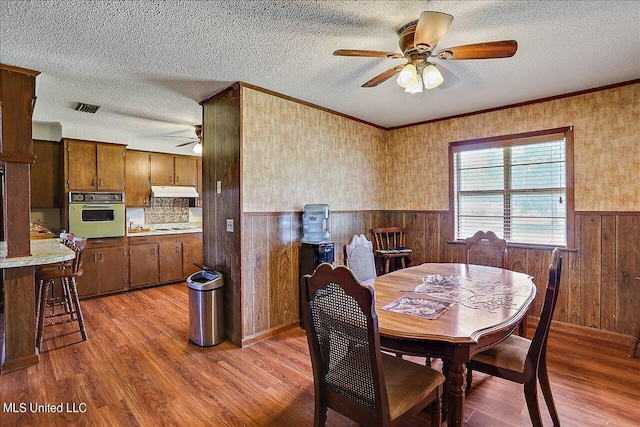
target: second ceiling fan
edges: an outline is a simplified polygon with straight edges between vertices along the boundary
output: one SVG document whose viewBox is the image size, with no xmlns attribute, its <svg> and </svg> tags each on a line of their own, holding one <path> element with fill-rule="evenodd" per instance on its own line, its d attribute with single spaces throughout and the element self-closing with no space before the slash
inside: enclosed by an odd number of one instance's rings
<svg viewBox="0 0 640 427">
<path fill-rule="evenodd" d="M 435 51 L 435 47 L 447 31 L 453 19 L 451 15 L 439 12 L 426 11 L 421 13 L 420 18 L 405 25 L 398 30 L 399 44 L 402 53 L 366 50 L 340 49 L 335 51 L 333 55 L 340 56 L 373 57 L 395 59 L 406 58 L 407 63 L 393 67 L 376 76 L 361 86 L 364 87 L 374 87 L 398 74 L 397 83 L 404 88 L 406 92 L 415 93 L 422 92 L 423 88 L 430 89 L 440 86 L 445 80 L 458 81 L 454 75 L 440 64 L 429 62 L 430 58 L 449 60 L 487 59 L 512 57 L 516 52 L 518 46 L 516 40 L 508 40 L 478 43 L 457 46 Z"/>
</svg>

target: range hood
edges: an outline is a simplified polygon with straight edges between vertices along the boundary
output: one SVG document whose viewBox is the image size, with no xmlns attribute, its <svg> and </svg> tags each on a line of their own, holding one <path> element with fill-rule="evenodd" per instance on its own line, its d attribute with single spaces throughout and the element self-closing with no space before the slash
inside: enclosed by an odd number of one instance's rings
<svg viewBox="0 0 640 427">
<path fill-rule="evenodd" d="M 161 198 L 159 197 L 172 198 L 198 198 L 199 196 L 197 191 L 195 187 L 185 186 L 151 186 L 151 193 L 152 197 Z"/>
</svg>

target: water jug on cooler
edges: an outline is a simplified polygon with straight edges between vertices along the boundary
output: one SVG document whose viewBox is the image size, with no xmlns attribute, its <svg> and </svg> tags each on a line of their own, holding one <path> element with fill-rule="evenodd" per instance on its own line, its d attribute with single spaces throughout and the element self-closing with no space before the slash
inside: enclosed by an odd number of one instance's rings
<svg viewBox="0 0 640 427">
<path fill-rule="evenodd" d="M 330 239 L 329 220 L 330 212 L 328 204 L 310 204 L 304 206 L 303 213 L 303 224 L 304 240 L 308 242 L 322 242 Z"/>
</svg>

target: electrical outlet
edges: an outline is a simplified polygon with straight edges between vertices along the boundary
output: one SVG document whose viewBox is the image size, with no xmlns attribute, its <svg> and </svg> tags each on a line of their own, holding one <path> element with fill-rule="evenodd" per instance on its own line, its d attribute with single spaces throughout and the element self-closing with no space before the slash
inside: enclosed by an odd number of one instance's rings
<svg viewBox="0 0 640 427">
<path fill-rule="evenodd" d="M 221 194 L 222 184 L 221 186 L 221 181 L 217 181 L 216 186 L 216 190 L 217 194 Z"/>
<path fill-rule="evenodd" d="M 232 219 L 227 219 L 226 222 L 226 231 L 229 232 L 234 232 L 234 220 Z"/>
</svg>

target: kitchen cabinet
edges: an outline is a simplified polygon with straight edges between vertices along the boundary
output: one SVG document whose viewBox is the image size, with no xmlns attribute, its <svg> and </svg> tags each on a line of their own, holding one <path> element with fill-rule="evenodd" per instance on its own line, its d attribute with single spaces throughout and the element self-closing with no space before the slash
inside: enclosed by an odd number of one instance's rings
<svg viewBox="0 0 640 427">
<path fill-rule="evenodd" d="M 185 186 L 196 186 L 197 182 L 197 173 L 196 160 L 194 157 L 182 156 L 175 156 L 174 161 L 175 181 L 174 179 L 176 185 Z"/>
<path fill-rule="evenodd" d="M 193 266 L 193 262 L 202 263 L 203 257 L 202 233 L 181 233 L 151 236 L 129 237 L 130 286 L 134 288 L 156 284 L 174 282 L 184 280 L 191 274 L 199 270 L 197 267 Z"/>
<path fill-rule="evenodd" d="M 171 235 L 167 236 L 158 236 L 158 253 L 160 276 L 160 282 L 178 281 L 184 279 L 183 270 L 183 266 L 182 243 L 178 236 Z"/>
<path fill-rule="evenodd" d="M 182 276 L 185 278 L 201 269 L 193 265 L 193 261 L 202 265 L 204 261 L 202 233 L 195 233 L 193 234 L 186 234 L 180 235 L 182 238 Z"/>
<path fill-rule="evenodd" d="M 127 207 L 150 207 L 151 186 L 150 175 L 150 152 L 126 150 L 125 160 L 126 166 L 125 168 L 126 172 L 125 176 L 126 180 L 125 185 L 125 202 Z"/>
<path fill-rule="evenodd" d="M 112 191 L 123 192 L 125 181 L 125 145 L 112 144 L 70 139 L 64 139 L 65 187 L 66 191 Z"/>
<path fill-rule="evenodd" d="M 103 295 L 126 290 L 128 277 L 127 262 L 127 255 L 124 238 L 119 237 L 117 238 L 93 239 L 88 239 L 86 248 L 83 254 L 82 264 L 83 275 L 77 278 L 79 297 Z"/>
<path fill-rule="evenodd" d="M 158 245 L 153 238 L 129 238 L 130 272 L 130 285 L 132 288 L 155 284 L 159 283 L 159 268 Z"/>
<path fill-rule="evenodd" d="M 31 168 L 31 208 L 60 208 L 62 205 L 62 198 L 63 194 L 61 185 L 62 175 L 60 148 L 62 144 L 52 141 L 33 140 L 33 151 L 36 158 Z"/>
<path fill-rule="evenodd" d="M 152 153 L 150 158 L 151 176 L 151 184 L 163 186 L 170 185 L 174 185 L 174 156 L 169 154 L 156 153 Z"/>
<path fill-rule="evenodd" d="M 196 189 L 199 196 L 195 202 L 196 207 L 201 207 L 202 205 L 203 194 L 202 190 L 203 186 L 202 184 L 203 180 L 202 165 L 202 159 L 197 157 L 196 162 Z"/>
<path fill-rule="evenodd" d="M 196 186 L 197 180 L 196 158 L 189 156 L 183 156 L 160 153 L 151 153 L 151 184 L 163 186 L 173 185 L 186 186 Z"/>
</svg>

